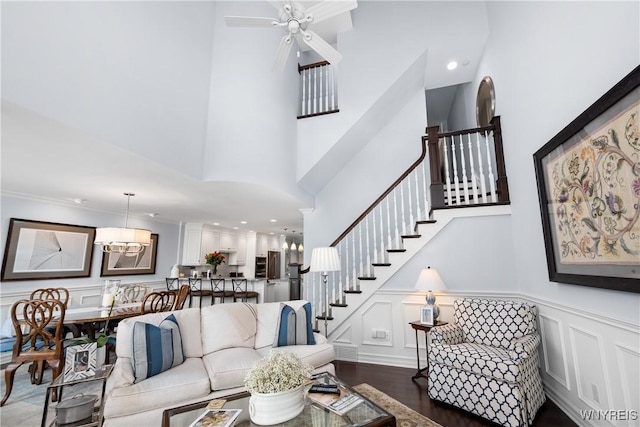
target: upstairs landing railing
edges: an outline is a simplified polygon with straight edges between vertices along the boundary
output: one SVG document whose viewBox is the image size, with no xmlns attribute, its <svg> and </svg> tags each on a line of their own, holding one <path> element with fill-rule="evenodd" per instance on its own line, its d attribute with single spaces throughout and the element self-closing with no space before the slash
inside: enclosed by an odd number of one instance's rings
<svg viewBox="0 0 640 427">
<path fill-rule="evenodd" d="M 318 320 L 333 319 L 332 312 L 335 307 L 346 307 L 349 293 L 361 293 L 367 281 L 375 280 L 374 268 L 390 266 L 389 253 L 404 252 L 403 239 L 419 238 L 415 231 L 417 224 L 431 222 L 431 210 L 436 209 L 476 206 L 490 204 L 509 204 L 509 198 L 502 146 L 499 117 L 495 117 L 489 126 L 455 132 L 439 133 L 437 126 L 427 128 L 427 135 L 422 137 L 422 150 L 419 158 L 388 188 L 340 235 L 330 244 L 338 249 L 342 270 L 329 273 L 327 287 L 322 286 L 320 275 L 308 275 L 303 282 L 303 294 L 305 299 L 312 302 L 316 316 L 316 330 Z M 325 292 L 329 295 L 328 304 Z"/>
<path fill-rule="evenodd" d="M 339 112 L 338 103 L 336 68 L 326 61 L 325 61 L 297 67 L 300 75 L 300 98 L 298 119 Z"/>
</svg>

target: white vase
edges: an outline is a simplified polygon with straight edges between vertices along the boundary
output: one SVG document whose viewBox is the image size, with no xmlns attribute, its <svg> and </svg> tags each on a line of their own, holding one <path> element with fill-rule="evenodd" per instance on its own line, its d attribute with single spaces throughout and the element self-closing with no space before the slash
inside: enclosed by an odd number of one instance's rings
<svg viewBox="0 0 640 427">
<path fill-rule="evenodd" d="M 249 413 L 252 422 L 259 425 L 273 425 L 287 421 L 295 417 L 303 411 L 304 407 L 304 390 L 302 385 L 294 389 L 276 393 L 252 393 L 249 402 Z"/>
</svg>

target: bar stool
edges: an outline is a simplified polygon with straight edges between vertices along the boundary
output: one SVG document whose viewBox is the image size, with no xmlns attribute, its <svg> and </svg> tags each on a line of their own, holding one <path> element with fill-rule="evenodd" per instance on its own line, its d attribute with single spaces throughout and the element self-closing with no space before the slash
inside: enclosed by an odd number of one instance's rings
<svg viewBox="0 0 640 427">
<path fill-rule="evenodd" d="M 251 298 L 255 298 L 257 304 L 259 297 L 259 293 L 254 291 L 248 291 L 247 288 L 248 283 L 246 278 L 241 279 L 232 279 L 232 286 L 234 293 L 234 303 L 239 299 L 243 302 L 247 302 L 247 300 Z"/>
<path fill-rule="evenodd" d="M 218 278 L 214 279 L 210 279 L 212 292 L 212 296 L 211 303 L 215 305 L 215 298 L 220 298 L 221 303 L 224 303 L 226 298 L 234 298 L 234 290 L 228 290 L 230 291 L 225 290 L 226 280 L 222 278 Z"/>
<path fill-rule="evenodd" d="M 168 290 L 178 290 L 180 286 L 179 285 L 179 278 L 165 278 L 167 289 Z"/>
<path fill-rule="evenodd" d="M 207 290 L 202 289 L 202 278 L 189 278 L 189 285 L 191 292 L 191 297 L 189 303 L 189 307 L 193 306 L 192 305 L 192 298 L 195 296 L 199 297 L 199 307 L 202 308 L 202 300 L 204 296 L 210 296 L 213 300 L 213 289 Z"/>
</svg>

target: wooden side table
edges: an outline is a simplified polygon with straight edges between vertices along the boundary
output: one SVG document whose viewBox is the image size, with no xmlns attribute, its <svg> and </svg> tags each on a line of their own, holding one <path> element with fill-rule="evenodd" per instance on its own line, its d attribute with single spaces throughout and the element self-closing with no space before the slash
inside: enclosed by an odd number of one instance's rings
<svg viewBox="0 0 640 427">
<path fill-rule="evenodd" d="M 419 321 L 413 321 L 409 323 L 411 327 L 415 330 L 416 340 L 417 371 L 417 372 L 412 378 L 413 381 L 421 377 L 428 380 L 428 370 L 429 366 L 428 361 L 428 333 L 433 327 L 445 325 L 449 322 L 440 321 L 436 320 L 433 326 L 423 324 Z M 418 331 L 424 331 L 425 337 L 425 343 L 426 365 L 424 368 L 420 368 L 419 354 L 419 350 Z M 422 373 L 426 371 L 427 375 Z"/>
</svg>

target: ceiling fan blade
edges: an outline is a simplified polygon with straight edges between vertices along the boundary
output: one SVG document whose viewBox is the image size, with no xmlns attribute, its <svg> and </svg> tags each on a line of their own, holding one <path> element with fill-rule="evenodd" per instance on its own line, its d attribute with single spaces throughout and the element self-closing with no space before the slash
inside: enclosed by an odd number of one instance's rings
<svg viewBox="0 0 640 427">
<path fill-rule="evenodd" d="M 315 51 L 326 60 L 333 65 L 336 65 L 342 59 L 342 55 L 328 43 L 323 39 L 316 33 L 310 30 L 307 30 L 303 32 L 301 31 L 303 36 L 302 39 L 309 47 Z"/>
<path fill-rule="evenodd" d="M 274 60 L 272 70 L 278 72 L 282 71 L 287 61 L 293 42 L 291 34 L 286 34 L 281 40 L 276 53 Z"/>
<path fill-rule="evenodd" d="M 253 17 L 231 16 L 225 16 L 224 18 L 227 26 L 234 27 L 250 27 L 263 28 L 274 27 L 274 21 L 277 25 L 278 21 L 274 18 L 258 17 Z"/>
<path fill-rule="evenodd" d="M 316 23 L 321 21 L 341 14 L 357 8 L 357 0 L 339 0 L 337 1 L 322 1 L 308 8 L 304 12 L 304 16 L 311 14 L 313 18 L 312 22 Z"/>
</svg>

